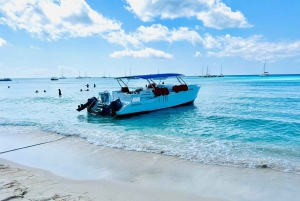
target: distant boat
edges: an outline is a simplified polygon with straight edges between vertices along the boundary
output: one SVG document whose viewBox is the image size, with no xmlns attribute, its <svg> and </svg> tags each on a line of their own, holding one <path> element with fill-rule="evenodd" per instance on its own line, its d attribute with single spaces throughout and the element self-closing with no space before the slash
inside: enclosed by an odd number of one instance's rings
<svg viewBox="0 0 300 201">
<path fill-rule="evenodd" d="M 198 77 L 204 77 L 203 74 L 203 66 L 202 68 L 202 72 L 201 76 Z"/>
<path fill-rule="evenodd" d="M 80 76 L 80 70 L 79 72 L 79 76 L 75 78 L 78 79 L 84 79 L 84 77 Z"/>
<path fill-rule="evenodd" d="M 224 75 L 222 73 L 222 64 L 221 66 L 221 72 L 219 76 L 217 77 L 224 77 Z"/>
<path fill-rule="evenodd" d="M 0 81 L 13 81 L 9 78 L 1 78 Z"/>
<path fill-rule="evenodd" d="M 67 78 L 63 76 L 63 69 L 62 72 L 62 76 L 58 79 L 67 79 Z"/>
<path fill-rule="evenodd" d="M 205 78 L 218 77 L 216 75 L 212 75 L 210 74 L 210 70 L 209 66 L 207 66 L 206 75 L 202 76 Z"/>
<path fill-rule="evenodd" d="M 104 76 L 101 78 L 107 78 L 105 75 L 105 70 L 104 72 Z"/>
<path fill-rule="evenodd" d="M 260 76 L 262 77 L 270 75 L 268 74 L 270 73 L 266 71 L 266 59 L 265 61 L 263 69 L 263 72 Z"/>
<path fill-rule="evenodd" d="M 51 81 L 56 81 L 60 79 L 56 77 L 51 77 Z"/>
<path fill-rule="evenodd" d="M 85 72 L 85 77 L 83 78 L 90 78 L 92 77 L 88 77 L 86 74 L 86 70 Z"/>
</svg>

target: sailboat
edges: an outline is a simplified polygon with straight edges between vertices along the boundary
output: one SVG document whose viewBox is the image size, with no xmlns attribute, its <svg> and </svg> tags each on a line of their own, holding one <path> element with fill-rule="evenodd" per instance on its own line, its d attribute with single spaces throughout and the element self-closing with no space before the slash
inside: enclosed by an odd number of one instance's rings
<svg viewBox="0 0 300 201">
<path fill-rule="evenodd" d="M 79 76 L 75 78 L 78 79 L 84 79 L 84 77 L 80 76 L 80 70 L 79 72 Z"/>
<path fill-rule="evenodd" d="M 266 59 L 265 61 L 263 69 L 263 72 L 260 76 L 262 77 L 270 75 L 268 74 L 270 73 L 266 71 Z"/>
<path fill-rule="evenodd" d="M 221 66 L 221 72 L 219 76 L 217 77 L 224 77 L 224 75 L 222 73 L 222 64 Z"/>
<path fill-rule="evenodd" d="M 92 77 L 88 77 L 86 74 L 86 70 L 85 72 L 85 77 L 83 78 L 90 78 Z"/>
<path fill-rule="evenodd" d="M 203 72 L 203 66 L 202 68 L 202 74 L 198 77 L 204 77 Z"/>
<path fill-rule="evenodd" d="M 101 78 L 107 78 L 105 75 L 105 70 L 104 72 L 104 76 Z"/>
<path fill-rule="evenodd" d="M 212 77 L 210 74 L 210 70 L 208 65 L 207 67 L 206 71 L 206 75 L 202 76 L 206 78 Z"/>
<path fill-rule="evenodd" d="M 62 76 L 58 79 L 67 79 L 67 78 L 63 76 L 63 69 L 62 72 Z"/>
</svg>

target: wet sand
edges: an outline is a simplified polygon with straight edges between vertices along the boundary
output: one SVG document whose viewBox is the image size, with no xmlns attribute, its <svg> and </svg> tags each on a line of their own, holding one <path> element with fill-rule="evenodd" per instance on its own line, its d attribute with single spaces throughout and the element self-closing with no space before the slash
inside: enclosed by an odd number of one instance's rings
<svg viewBox="0 0 300 201">
<path fill-rule="evenodd" d="M 0 127 L 0 152 L 45 142 L 54 141 L 49 143 L 0 154 L 0 200 L 20 199 L 29 200 L 139 200 L 226 200 L 295 200 L 300 199 L 298 188 L 300 184 L 300 175 L 281 172 L 268 169 L 259 169 L 239 168 L 209 165 L 201 164 L 159 154 L 128 151 L 98 146 L 89 143 L 85 140 L 77 137 L 68 137 L 61 139 L 62 135 L 43 132 L 33 128 L 20 128 Z"/>
</svg>

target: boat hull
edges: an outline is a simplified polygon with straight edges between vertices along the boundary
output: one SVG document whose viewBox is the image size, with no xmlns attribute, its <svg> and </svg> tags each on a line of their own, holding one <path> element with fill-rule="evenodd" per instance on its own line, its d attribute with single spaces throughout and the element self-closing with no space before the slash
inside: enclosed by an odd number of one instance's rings
<svg viewBox="0 0 300 201">
<path fill-rule="evenodd" d="M 116 111 L 116 115 L 118 116 L 129 115 L 139 113 L 145 113 L 157 110 L 179 106 L 193 103 L 196 98 L 198 93 L 200 89 L 200 86 L 196 85 L 189 85 L 188 90 L 186 91 L 181 91 L 177 93 L 176 92 L 172 92 L 168 95 L 155 97 L 148 100 L 144 100 L 140 101 L 133 100 L 132 102 L 126 102 L 122 103 L 124 104 L 122 108 L 118 111 Z"/>
<path fill-rule="evenodd" d="M 128 117 L 142 114 L 148 114 L 148 113 L 156 111 L 165 109 L 170 108 L 175 108 L 185 106 L 192 105 L 194 102 L 194 100 L 192 101 L 178 105 L 170 107 L 158 109 L 149 111 L 145 111 L 132 113 L 124 114 L 120 115 L 119 113 L 119 115 L 115 115 L 115 117 L 118 117 L 116 118 L 120 117 L 120 118 L 124 117 Z"/>
</svg>

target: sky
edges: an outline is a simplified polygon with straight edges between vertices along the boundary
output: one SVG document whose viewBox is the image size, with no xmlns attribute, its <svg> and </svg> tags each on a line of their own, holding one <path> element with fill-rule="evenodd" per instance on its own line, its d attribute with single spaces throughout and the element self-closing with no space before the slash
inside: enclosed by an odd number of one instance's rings
<svg viewBox="0 0 300 201">
<path fill-rule="evenodd" d="M 294 0 L 148 0 L 0 0 L 0 77 L 21 78 L 36 78 L 59 77 L 63 73 L 65 77 L 88 76 L 94 77 L 109 76 L 114 77 L 127 75 L 163 73 L 180 73 L 190 76 L 205 74 L 208 67 L 211 74 L 221 74 L 221 67 L 223 75 L 258 75 L 262 73 L 265 60 L 267 70 L 271 74 L 300 74 L 300 1 Z"/>
</svg>

